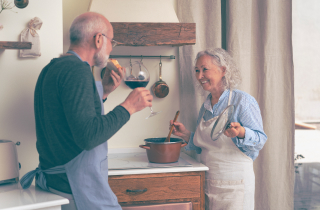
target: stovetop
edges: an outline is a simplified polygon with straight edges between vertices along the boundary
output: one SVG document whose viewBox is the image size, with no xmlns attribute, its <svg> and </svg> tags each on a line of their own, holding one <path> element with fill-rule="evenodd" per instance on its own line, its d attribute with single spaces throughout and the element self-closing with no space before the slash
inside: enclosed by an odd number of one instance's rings
<svg viewBox="0 0 320 210">
<path fill-rule="evenodd" d="M 146 152 L 141 152 L 143 153 L 114 153 L 108 154 L 108 169 L 110 170 L 115 169 L 113 170 L 137 169 L 158 168 L 179 167 L 192 167 L 192 164 L 189 163 L 181 157 L 180 157 L 178 161 L 173 163 L 150 163 L 148 160 Z"/>
</svg>

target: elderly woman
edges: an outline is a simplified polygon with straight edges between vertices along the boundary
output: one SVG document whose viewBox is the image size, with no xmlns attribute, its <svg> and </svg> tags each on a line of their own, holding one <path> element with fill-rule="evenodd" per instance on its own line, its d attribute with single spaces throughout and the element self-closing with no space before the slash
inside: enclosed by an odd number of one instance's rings
<svg viewBox="0 0 320 210">
<path fill-rule="evenodd" d="M 189 144 L 186 147 L 187 150 L 195 149 L 200 155 L 201 162 L 209 167 L 209 171 L 206 174 L 205 190 L 206 198 L 206 209 L 237 210 L 235 209 L 254 210 L 254 204 L 255 176 L 253 169 L 253 162 L 266 142 L 267 137 L 263 130 L 263 126 L 259 106 L 255 99 L 248 94 L 235 88 L 241 80 L 240 73 L 231 56 L 223 49 L 218 48 L 199 52 L 196 57 L 195 74 L 197 79 L 204 90 L 210 93 L 200 109 L 195 132 L 189 132 L 182 123 L 170 121 L 170 125 L 174 124 L 173 134 L 182 138 Z M 211 131 L 215 122 L 220 114 L 228 105 L 234 105 L 235 107 L 231 125 L 216 141 L 211 140 Z"/>
</svg>

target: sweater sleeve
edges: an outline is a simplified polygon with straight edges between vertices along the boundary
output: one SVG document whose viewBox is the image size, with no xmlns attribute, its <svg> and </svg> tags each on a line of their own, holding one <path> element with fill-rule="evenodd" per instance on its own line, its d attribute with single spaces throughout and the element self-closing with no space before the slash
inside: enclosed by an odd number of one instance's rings
<svg viewBox="0 0 320 210">
<path fill-rule="evenodd" d="M 97 146 L 106 141 L 116 133 L 129 119 L 130 115 L 124 107 L 120 106 L 116 107 L 106 115 L 101 115 L 101 104 L 95 101 L 100 101 L 98 92 L 91 72 L 88 66 L 85 63 L 84 65 L 71 68 L 70 70 L 61 75 L 59 82 L 60 97 L 69 127 L 73 136 L 75 142 L 81 149 L 88 150 L 92 149 Z"/>
</svg>

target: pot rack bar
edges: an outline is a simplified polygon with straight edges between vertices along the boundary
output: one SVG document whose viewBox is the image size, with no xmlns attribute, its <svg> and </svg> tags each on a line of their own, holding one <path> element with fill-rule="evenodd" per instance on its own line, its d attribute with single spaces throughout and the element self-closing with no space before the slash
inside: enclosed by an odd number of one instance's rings
<svg viewBox="0 0 320 210">
<path fill-rule="evenodd" d="M 149 58 L 154 58 L 169 59 L 175 59 L 175 56 L 174 55 L 166 56 L 158 55 L 160 56 L 153 56 L 137 55 L 110 55 L 109 58 L 142 58 L 140 59 Z"/>
</svg>

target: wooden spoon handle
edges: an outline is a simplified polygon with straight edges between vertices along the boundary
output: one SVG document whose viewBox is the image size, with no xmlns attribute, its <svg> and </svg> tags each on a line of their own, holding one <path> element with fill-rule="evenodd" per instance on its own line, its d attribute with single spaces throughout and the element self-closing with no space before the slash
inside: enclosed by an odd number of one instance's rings
<svg viewBox="0 0 320 210">
<path fill-rule="evenodd" d="M 172 124 L 170 128 L 170 131 L 165 141 L 166 142 L 170 142 L 170 136 L 173 130 L 174 126 L 174 124 Z M 174 123 L 177 119 L 179 115 L 180 111 L 177 111 L 174 119 L 173 122 Z"/>
</svg>

